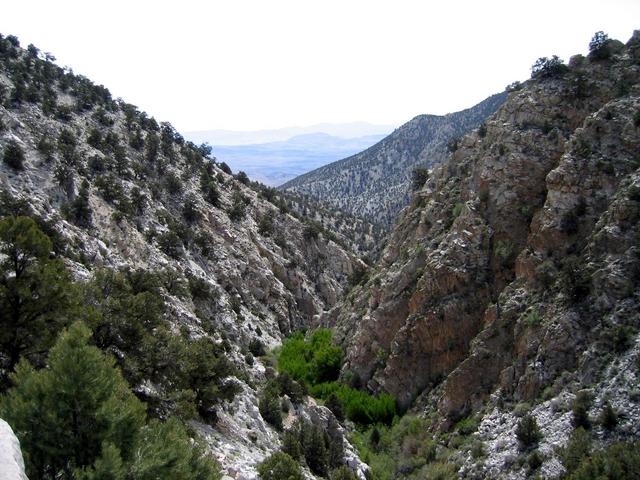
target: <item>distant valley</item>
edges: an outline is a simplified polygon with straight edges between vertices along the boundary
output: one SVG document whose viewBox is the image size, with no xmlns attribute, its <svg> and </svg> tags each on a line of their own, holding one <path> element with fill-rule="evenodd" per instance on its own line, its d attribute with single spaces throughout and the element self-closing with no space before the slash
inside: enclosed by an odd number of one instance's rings
<svg viewBox="0 0 640 480">
<path fill-rule="evenodd" d="M 213 146 L 213 154 L 219 161 L 227 163 L 234 171 L 244 171 L 253 180 L 258 181 L 270 186 L 278 186 L 300 175 L 330 163 L 355 154 L 368 148 L 395 130 L 393 125 L 376 125 L 363 122 L 352 122 L 341 124 L 319 124 L 303 127 L 292 127 L 268 130 L 246 131 L 216 130 L 189 132 L 185 136 L 198 144 L 206 142 Z"/>
</svg>

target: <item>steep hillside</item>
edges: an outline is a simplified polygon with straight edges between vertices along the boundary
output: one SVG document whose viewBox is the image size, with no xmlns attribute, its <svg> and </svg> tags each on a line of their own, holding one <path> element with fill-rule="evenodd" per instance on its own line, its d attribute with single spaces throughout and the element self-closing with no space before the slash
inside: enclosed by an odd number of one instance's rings
<svg viewBox="0 0 640 480">
<path fill-rule="evenodd" d="M 363 152 L 300 176 L 282 185 L 279 189 L 299 192 L 319 199 L 336 207 L 386 227 L 393 225 L 398 212 L 409 203 L 412 170 L 417 167 L 431 167 L 441 162 L 446 157 L 448 143 L 479 126 L 484 119 L 496 111 L 506 97 L 505 92 L 492 96 L 472 108 L 443 116 L 421 115 L 404 124 L 387 137 Z"/>
<path fill-rule="evenodd" d="M 387 231 L 378 224 L 373 223 L 337 208 L 314 198 L 292 191 L 285 191 L 280 194 L 293 214 L 304 220 L 317 223 L 321 228 L 325 229 L 328 235 L 335 234 L 337 243 L 346 245 L 348 249 L 358 254 L 359 258 L 370 260 L 378 257 L 384 245 Z"/>
<path fill-rule="evenodd" d="M 478 454 L 462 459 L 464 474 L 472 478 L 524 478 L 527 473 L 526 458 L 518 463 L 517 419 L 528 411 L 540 427 L 538 459 L 531 462 L 545 479 L 561 473 L 559 446 L 565 445 L 573 426 L 595 425 L 590 436 L 597 446 L 640 437 L 639 363 L 640 294 L 638 249 L 640 204 L 640 31 L 624 46 L 618 41 L 595 42 L 589 57 L 574 56 L 566 67 L 555 58 L 538 61 L 530 81 L 515 88 L 499 111 L 485 121 L 485 127 L 463 138 L 457 150 L 434 172 L 400 218 L 380 259 L 365 285 L 357 288 L 322 321 L 337 327 L 348 352 L 343 377 L 359 377 L 371 390 L 391 392 L 405 406 L 436 414 L 434 424 L 444 431 L 467 416 L 478 424 Z M 610 403 L 619 416 L 616 428 L 594 420 Z"/>
<path fill-rule="evenodd" d="M 264 422 L 258 410 L 258 394 L 265 377 L 265 366 L 255 357 L 264 354 L 264 348 L 278 345 L 284 336 L 307 325 L 314 316 L 335 304 L 358 262 L 348 251 L 280 208 L 283 200 L 276 195 L 267 198 L 247 186 L 246 178 L 233 178 L 208 157 L 209 149 L 187 142 L 167 123 L 159 123 L 129 103 L 112 99 L 108 90 L 55 65 L 34 47 L 22 50 L 16 37 L 0 38 L 0 159 L 1 216 L 11 226 L 16 216 L 30 216 L 53 242 L 52 260 L 60 259 L 76 280 L 91 286 L 87 291 L 86 312 L 94 308 L 101 314 L 94 341 L 114 355 L 137 395 L 146 401 L 151 412 L 163 418 L 178 414 L 191 395 L 196 395 L 198 412 L 193 423 L 206 437 L 225 471 L 237 478 L 255 478 L 255 465 L 279 446 L 278 433 Z M 207 344 L 215 351 L 207 364 L 196 364 L 205 378 L 221 378 L 216 385 L 174 391 L 181 380 L 169 373 L 172 367 L 163 354 L 179 365 L 174 375 L 188 367 L 173 349 L 184 343 L 193 350 Z M 7 375 L 19 359 L 10 346 L 0 352 L 0 385 L 6 389 Z M 44 363 L 43 352 L 14 349 L 39 366 Z M 0 296 L 4 301 L 13 277 L 4 271 Z M 309 412 L 326 416 L 321 407 L 309 406 Z M 148 373 L 139 367 L 147 361 L 152 362 Z M 8 248 L 9 237 L 2 237 L 2 249 Z M 136 327 L 137 314 L 146 322 Z M 138 334 L 145 344 L 134 344 Z M 108 323 L 120 317 L 123 324 Z M 41 260 L 24 256 L 29 263 Z M 224 356 L 234 367 L 225 367 Z"/>
</svg>

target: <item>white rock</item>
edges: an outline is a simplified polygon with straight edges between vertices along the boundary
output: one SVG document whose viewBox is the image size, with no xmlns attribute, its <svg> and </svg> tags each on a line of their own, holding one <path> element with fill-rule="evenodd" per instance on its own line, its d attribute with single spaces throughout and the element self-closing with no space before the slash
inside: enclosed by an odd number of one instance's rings
<svg viewBox="0 0 640 480">
<path fill-rule="evenodd" d="M 12 429 L 4 420 L 0 419 L 0 480 L 28 480 L 25 471 L 24 463 L 19 442 Z"/>
</svg>

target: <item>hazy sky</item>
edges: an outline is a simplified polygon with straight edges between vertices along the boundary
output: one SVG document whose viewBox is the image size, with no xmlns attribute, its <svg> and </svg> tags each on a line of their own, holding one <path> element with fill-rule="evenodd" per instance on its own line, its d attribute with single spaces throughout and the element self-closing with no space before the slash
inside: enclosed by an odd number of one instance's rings
<svg viewBox="0 0 640 480">
<path fill-rule="evenodd" d="M 573 53 L 586 53 L 589 40 L 597 29 L 626 42 L 635 28 L 640 28 L 640 0 L 626 1 L 458 1 L 293 0 L 105 1 L 6 0 L 0 10 L 0 33 L 17 35 L 24 46 L 31 43 L 57 57 L 58 63 L 107 86 L 115 97 L 121 97 L 182 131 L 219 128 L 245 130 L 331 122 L 363 121 L 398 125 L 421 113 L 441 114 L 466 108 L 499 91 L 512 81 L 528 79 L 531 64 L 539 57 L 556 54 L 567 60 Z"/>
</svg>

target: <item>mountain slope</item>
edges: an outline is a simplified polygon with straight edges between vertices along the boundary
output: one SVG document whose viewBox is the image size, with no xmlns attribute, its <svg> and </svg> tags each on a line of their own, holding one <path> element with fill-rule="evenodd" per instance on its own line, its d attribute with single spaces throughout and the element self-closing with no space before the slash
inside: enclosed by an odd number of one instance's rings
<svg viewBox="0 0 640 480">
<path fill-rule="evenodd" d="M 398 213 L 409 202 L 411 171 L 417 167 L 431 167 L 441 162 L 446 156 L 448 142 L 472 130 L 499 107 L 507 96 L 504 92 L 492 96 L 472 108 L 443 116 L 421 115 L 404 124 L 387 137 L 363 152 L 300 176 L 282 185 L 279 189 L 296 191 L 319 199 L 341 209 L 387 227 L 393 223 Z"/>
<path fill-rule="evenodd" d="M 470 478 L 524 478 L 528 469 L 513 459 L 521 453 L 515 431 L 524 412 L 531 413 L 541 429 L 539 474 L 546 479 L 562 473 L 560 446 L 567 444 L 573 425 L 594 425 L 590 438 L 600 447 L 622 440 L 638 440 L 640 409 L 638 358 L 640 354 L 640 259 L 638 248 L 640 209 L 640 31 L 625 46 L 613 40 L 606 43 L 607 55 L 574 56 L 567 68 L 550 59 L 543 61 L 522 89 L 511 93 L 504 105 L 486 121 L 486 132 L 475 132 L 462 139 L 459 149 L 437 168 L 400 218 L 376 267 L 371 271 L 367 283 L 351 292 L 322 322 L 338 328 L 347 351 L 344 378 L 357 377 L 372 390 L 394 393 L 402 404 L 432 414 L 438 429 L 445 431 L 465 417 L 478 423 L 476 437 L 487 456 L 485 463 L 471 455 L 461 460 Z M 619 424 L 612 432 L 595 424 L 610 403 L 619 414 Z"/>
<path fill-rule="evenodd" d="M 205 410 L 200 402 L 192 424 L 206 438 L 224 470 L 238 478 L 255 478 L 256 464 L 279 447 L 279 434 L 260 417 L 258 399 L 266 368 L 257 357 L 295 330 L 305 327 L 313 317 L 336 303 L 359 261 L 352 254 L 279 207 L 283 200 L 276 194 L 267 198 L 221 169 L 208 156 L 207 148 L 189 143 L 167 123 L 159 123 L 127 102 L 113 100 L 108 90 L 51 63 L 34 47 L 22 50 L 16 37 L 0 38 L 0 218 L 10 219 L 17 215 L 30 216 L 54 241 L 51 256 L 62 261 L 74 278 L 88 287 L 86 309 L 102 308 L 105 321 L 121 314 L 125 334 L 106 335 L 105 349 L 115 356 L 137 395 L 148 403 L 150 412 L 162 418 L 180 414 L 183 403 L 196 395 L 196 390 L 174 390 L 183 380 L 179 376 L 188 363 L 171 349 L 201 341 L 216 348 L 216 358 L 197 366 L 206 378 L 222 376 L 218 384 L 199 394 L 208 404 Z M 134 335 L 134 314 L 151 316 L 156 308 L 159 313 L 147 331 L 138 332 L 147 343 L 137 344 Z M 112 292 L 120 287 L 126 300 L 133 289 L 150 289 L 120 310 Z M 0 383 L 4 386 L 12 364 L 9 352 L 0 349 Z M 144 360 L 166 355 L 148 370 L 136 369 L 136 354 Z M 317 411 L 326 418 L 326 408 L 298 406 L 298 412 Z M 44 359 L 40 352 L 28 358 L 42 367 Z M 174 361 L 179 367 L 167 379 L 164 372 Z M 3 272 L 2 296 L 12 278 Z M 219 356 L 234 366 L 230 368 L 214 363 Z M 104 330 L 122 328 L 105 322 Z"/>
</svg>

